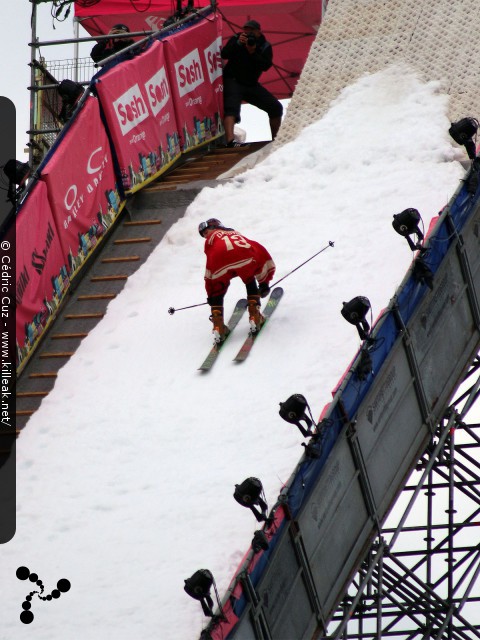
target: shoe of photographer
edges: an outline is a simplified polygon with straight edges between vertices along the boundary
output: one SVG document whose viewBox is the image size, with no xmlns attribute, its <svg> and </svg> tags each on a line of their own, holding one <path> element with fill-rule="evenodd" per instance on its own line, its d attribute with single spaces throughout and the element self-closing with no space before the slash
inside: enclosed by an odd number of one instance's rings
<svg viewBox="0 0 480 640">
<path fill-rule="evenodd" d="M 244 143 L 240 142 L 235 139 L 234 139 L 224 145 L 227 148 L 234 148 L 241 147 L 245 146 Z"/>
</svg>

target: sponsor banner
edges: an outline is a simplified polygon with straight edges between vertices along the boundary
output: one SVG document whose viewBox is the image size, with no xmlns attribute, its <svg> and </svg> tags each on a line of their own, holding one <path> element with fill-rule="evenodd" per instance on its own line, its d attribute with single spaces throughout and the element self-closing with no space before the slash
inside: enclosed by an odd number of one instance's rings
<svg viewBox="0 0 480 640">
<path fill-rule="evenodd" d="M 34 347 L 50 321 L 54 317 L 62 299 L 68 289 L 70 282 L 65 255 L 62 249 L 59 235 L 47 195 L 47 186 L 40 180 L 33 188 L 18 213 L 15 221 L 16 229 L 16 336 L 17 370 L 25 364 Z"/>
<path fill-rule="evenodd" d="M 223 91 L 222 62 L 220 57 L 222 20 L 220 15 L 214 15 L 187 29 L 167 37 L 164 41 L 167 45 L 165 49 L 175 106 L 175 110 L 180 129 L 182 153 L 224 135 L 222 120 L 223 116 Z"/>
<path fill-rule="evenodd" d="M 157 40 L 149 49 L 133 59 L 124 61 L 103 74 L 99 74 L 99 80 L 96 87 L 106 119 L 120 167 L 124 190 L 132 193 L 157 177 L 171 165 L 181 154 L 178 130 L 171 90 L 171 85 L 163 51 L 163 44 Z"/>
<path fill-rule="evenodd" d="M 97 98 L 89 97 L 76 117 L 42 170 L 40 179 L 46 183 L 48 190 L 48 196 L 63 251 L 66 259 L 69 279 L 77 272 L 120 212 L 122 205 L 113 167 L 112 156 L 107 135 L 100 117 L 99 105 Z"/>
</svg>

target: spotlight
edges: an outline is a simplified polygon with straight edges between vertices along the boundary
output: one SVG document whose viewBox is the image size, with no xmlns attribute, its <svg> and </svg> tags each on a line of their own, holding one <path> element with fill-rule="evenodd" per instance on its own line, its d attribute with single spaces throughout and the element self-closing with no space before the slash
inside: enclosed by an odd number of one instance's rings
<svg viewBox="0 0 480 640">
<path fill-rule="evenodd" d="M 365 296 L 357 296 L 348 302 L 344 302 L 341 311 L 342 316 L 351 324 L 355 325 L 361 339 L 364 340 L 368 338 L 370 327 L 365 318 L 366 315 L 371 308 L 370 301 Z"/>
<path fill-rule="evenodd" d="M 258 521 L 267 521 L 267 503 L 262 496 L 263 492 L 263 487 L 261 482 L 258 478 L 250 477 L 245 480 L 239 485 L 235 485 L 235 491 L 233 495 L 234 498 L 240 505 L 250 509 Z"/>
<path fill-rule="evenodd" d="M 30 168 L 28 163 L 23 163 L 15 159 L 11 159 L 4 165 L 3 170 L 9 181 L 16 185 L 23 186 L 26 180 L 30 174 Z"/>
<path fill-rule="evenodd" d="M 412 251 L 419 250 L 424 250 L 421 244 L 424 237 L 423 233 L 420 230 L 418 224 L 422 219 L 417 209 L 409 208 L 393 216 L 392 226 L 399 235 L 405 237 Z M 415 244 L 409 236 L 416 233 L 418 239 Z"/>
<path fill-rule="evenodd" d="M 257 530 L 254 534 L 252 541 L 252 548 L 255 554 L 262 550 L 266 551 L 269 547 L 269 543 L 265 533 L 261 530 Z"/>
<path fill-rule="evenodd" d="M 194 573 L 191 577 L 185 580 L 184 590 L 192 598 L 200 601 L 205 616 L 213 617 L 213 600 L 210 595 L 210 590 L 214 582 L 212 573 L 206 569 L 200 569 Z"/>
<path fill-rule="evenodd" d="M 476 136 L 479 123 L 477 119 L 468 117 L 462 119 L 455 123 L 451 123 L 451 127 L 449 129 L 449 133 L 453 140 L 459 144 L 464 146 L 470 159 L 474 160 L 476 156 L 476 148 L 475 141 L 472 139 Z"/>
<path fill-rule="evenodd" d="M 296 425 L 299 429 L 305 438 L 312 436 L 314 432 L 311 428 L 314 422 L 312 418 L 306 415 L 307 408 L 311 417 L 311 410 L 304 396 L 300 394 L 292 394 L 285 402 L 281 402 L 279 414 L 286 422 Z M 306 423 L 306 429 L 301 423 L 302 420 Z"/>
<path fill-rule="evenodd" d="M 3 171 L 9 182 L 7 198 L 14 206 L 16 204 L 18 197 L 22 192 L 26 185 L 26 181 L 30 175 L 30 167 L 28 163 L 23 163 L 14 159 L 9 159 L 3 167 Z M 14 187 L 18 184 L 18 188 Z"/>
</svg>

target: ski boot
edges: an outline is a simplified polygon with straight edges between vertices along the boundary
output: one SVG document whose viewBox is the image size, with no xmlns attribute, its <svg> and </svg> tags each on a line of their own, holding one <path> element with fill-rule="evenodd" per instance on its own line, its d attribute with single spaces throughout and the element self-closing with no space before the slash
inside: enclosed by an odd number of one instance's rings
<svg viewBox="0 0 480 640">
<path fill-rule="evenodd" d="M 230 330 L 227 325 L 224 324 L 223 311 L 223 306 L 212 306 L 210 320 L 213 324 L 213 329 L 214 343 L 218 345 L 222 344 L 230 333 Z"/>
<path fill-rule="evenodd" d="M 249 316 L 250 332 L 253 334 L 257 333 L 261 328 L 265 321 L 264 317 L 260 311 L 260 295 L 249 295 L 248 298 L 248 310 Z"/>
</svg>

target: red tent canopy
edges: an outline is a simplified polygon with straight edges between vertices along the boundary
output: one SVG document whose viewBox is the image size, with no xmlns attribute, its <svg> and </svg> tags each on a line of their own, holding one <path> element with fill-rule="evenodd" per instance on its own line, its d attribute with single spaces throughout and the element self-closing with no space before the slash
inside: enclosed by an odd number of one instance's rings
<svg viewBox="0 0 480 640">
<path fill-rule="evenodd" d="M 261 2 L 250 0 L 221 0 L 216 6 L 224 17 L 223 32 L 224 40 L 240 30 L 246 20 L 254 19 L 259 22 L 268 41 L 273 45 L 274 55 L 274 67 L 262 75 L 261 82 L 265 86 L 280 99 L 291 97 L 297 80 L 302 69 L 321 21 L 322 7 L 326 5 L 326 0 L 265 0 Z M 132 32 L 157 30 L 161 29 L 166 18 L 171 16 L 182 6 L 170 0 L 96 0 L 75 0 L 75 16 L 88 33 L 93 36 L 106 34 L 115 23 L 126 23 Z M 206 0 L 200 0 L 205 8 L 210 5 Z M 195 1 L 195 9 L 201 8 L 199 0 Z"/>
</svg>

